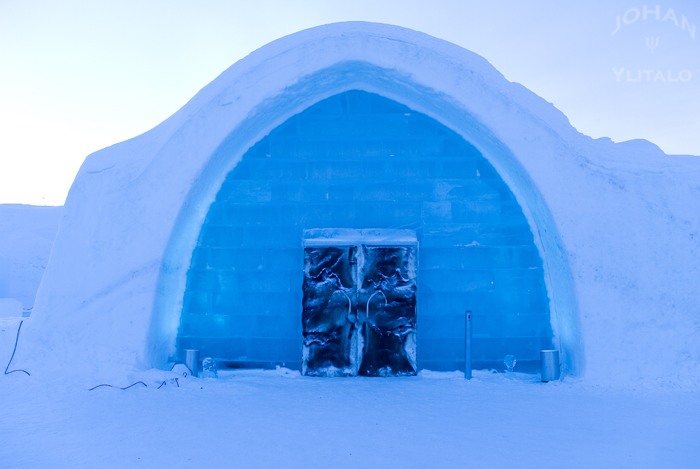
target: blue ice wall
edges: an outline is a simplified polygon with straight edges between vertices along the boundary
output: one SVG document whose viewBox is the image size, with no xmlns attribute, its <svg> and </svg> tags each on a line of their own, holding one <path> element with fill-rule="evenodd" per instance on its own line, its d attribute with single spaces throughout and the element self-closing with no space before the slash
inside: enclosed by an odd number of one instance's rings
<svg viewBox="0 0 700 469">
<path fill-rule="evenodd" d="M 435 120 L 379 95 L 354 90 L 328 98 L 286 121 L 250 149 L 222 185 L 202 227 L 188 274 L 178 339 L 178 351 L 190 348 L 237 366 L 300 366 L 302 343 L 303 230 L 315 228 L 394 228 L 415 229 L 419 243 L 417 327 L 418 367 L 445 371 L 464 367 L 464 311 L 473 310 L 473 356 L 475 368 L 504 368 L 502 360 L 508 353 L 517 357 L 516 372 L 536 369 L 541 348 L 551 348 L 552 338 L 542 264 L 527 222 L 512 193 L 486 159 L 470 144 Z"/>
</svg>

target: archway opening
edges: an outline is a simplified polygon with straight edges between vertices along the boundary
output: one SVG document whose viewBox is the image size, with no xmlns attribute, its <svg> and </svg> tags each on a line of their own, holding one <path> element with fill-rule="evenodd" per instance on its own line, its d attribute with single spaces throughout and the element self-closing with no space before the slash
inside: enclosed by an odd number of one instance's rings
<svg viewBox="0 0 700 469">
<path fill-rule="evenodd" d="M 517 358 L 516 371 L 535 371 L 539 362 L 538 350 L 552 347 L 552 331 L 542 263 L 528 223 L 515 197 L 496 171 L 474 146 L 436 120 L 377 94 L 352 89 L 324 100 L 287 120 L 252 147 L 225 179 L 202 225 L 187 276 L 177 343 L 178 353 L 191 347 L 229 367 L 283 366 L 301 369 L 304 338 L 302 321 L 304 270 L 303 232 L 314 229 L 391 229 L 414 230 L 417 238 L 416 355 L 418 368 L 448 371 L 464 367 L 464 310 L 473 311 L 473 367 L 503 369 L 506 354 Z"/>
</svg>

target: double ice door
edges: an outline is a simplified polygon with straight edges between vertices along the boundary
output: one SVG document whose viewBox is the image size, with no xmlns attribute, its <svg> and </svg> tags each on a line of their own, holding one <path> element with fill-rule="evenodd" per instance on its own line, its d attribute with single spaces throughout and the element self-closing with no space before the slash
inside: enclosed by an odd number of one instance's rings
<svg viewBox="0 0 700 469">
<path fill-rule="evenodd" d="M 305 247 L 304 252 L 304 284 L 302 323 L 304 336 L 302 374 L 316 376 L 383 376 L 414 375 L 416 371 L 416 246 L 380 246 L 358 245 L 350 246 Z"/>
</svg>

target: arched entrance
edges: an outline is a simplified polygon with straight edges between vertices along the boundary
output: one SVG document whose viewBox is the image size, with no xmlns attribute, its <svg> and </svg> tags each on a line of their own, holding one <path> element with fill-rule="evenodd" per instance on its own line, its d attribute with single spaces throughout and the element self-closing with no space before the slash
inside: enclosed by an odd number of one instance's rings
<svg viewBox="0 0 700 469">
<path fill-rule="evenodd" d="M 416 347 L 418 368 L 451 370 L 463 367 L 464 309 L 474 311 L 474 365 L 478 368 L 502 368 L 505 355 L 515 355 L 522 371 L 536 369 L 539 349 L 552 347 L 552 330 L 543 267 L 529 224 L 512 192 L 483 154 L 462 137 L 430 117 L 380 95 L 352 89 L 322 100 L 281 124 L 247 151 L 223 182 L 203 222 L 187 275 L 177 344 L 178 350 L 194 348 L 231 366 L 301 366 L 305 336 L 302 321 L 304 270 L 304 230 L 337 228 L 341 229 L 414 230 L 417 241 Z"/>
</svg>

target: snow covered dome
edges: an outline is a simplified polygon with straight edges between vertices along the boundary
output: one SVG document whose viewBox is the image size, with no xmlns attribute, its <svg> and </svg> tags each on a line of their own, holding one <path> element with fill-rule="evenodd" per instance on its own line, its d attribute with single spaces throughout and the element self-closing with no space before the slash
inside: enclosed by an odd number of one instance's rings
<svg viewBox="0 0 700 469">
<path fill-rule="evenodd" d="M 231 66 L 171 117 L 145 134 L 90 155 L 79 171 L 65 204 L 57 238 L 16 361 L 37 373 L 61 372 L 93 382 L 102 379 L 120 380 L 133 371 L 165 367 L 190 347 L 232 366 L 280 365 L 304 368 L 319 346 L 358 347 L 355 322 L 362 318 L 402 339 L 392 346 L 405 352 L 404 369 L 459 369 L 463 364 L 464 311 L 474 312 L 475 365 L 486 368 L 501 367 L 504 355 L 514 354 L 526 371 L 535 369 L 539 348 L 559 348 L 565 374 L 577 376 L 650 378 L 696 372 L 698 345 L 692 345 L 693 321 L 675 308 L 697 309 L 697 293 L 672 289 L 643 273 L 664 268 L 670 282 L 697 271 L 687 254 L 696 248 L 697 214 L 681 229 L 659 212 L 699 213 L 696 201 L 682 207 L 673 200 L 693 201 L 691 186 L 674 184 L 683 164 L 646 141 L 618 144 L 578 134 L 561 112 L 522 86 L 508 81 L 484 59 L 453 44 L 401 27 L 352 21 L 313 28 L 273 41 Z M 648 343 L 663 323 L 685 331 L 677 337 Z M 317 323 L 315 297 L 336 316 L 331 325 Z M 391 304 L 399 297 L 414 309 L 391 317 Z M 662 238 L 675 247 L 660 260 L 658 243 Z M 387 289 L 392 279 L 408 294 L 396 296 Z M 304 243 L 322 229 L 324 242 Z M 318 293 L 334 284 L 340 293 Z M 663 361 L 678 365 L 664 373 Z"/>
</svg>

